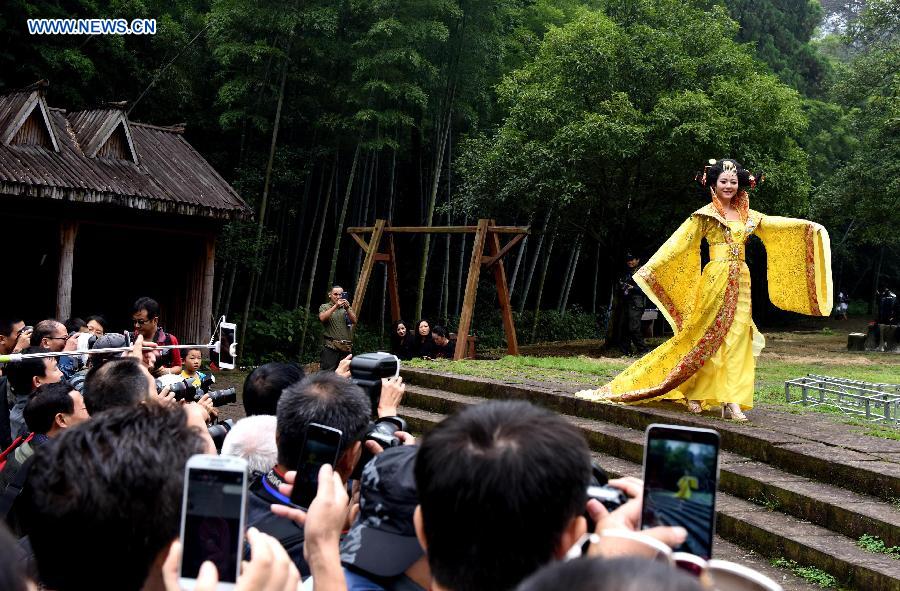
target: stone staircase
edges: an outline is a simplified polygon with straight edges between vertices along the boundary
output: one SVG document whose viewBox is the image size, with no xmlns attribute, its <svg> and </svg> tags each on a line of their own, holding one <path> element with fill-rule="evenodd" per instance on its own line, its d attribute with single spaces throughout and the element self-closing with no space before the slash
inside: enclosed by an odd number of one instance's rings
<svg viewBox="0 0 900 591">
<path fill-rule="evenodd" d="M 782 558 L 822 570 L 836 578 L 840 587 L 868 591 L 900 591 L 900 561 L 885 554 L 869 553 L 855 543 L 864 534 L 880 537 L 887 546 L 900 546 L 900 441 L 866 436 L 816 413 L 792 414 L 775 410 L 753 409 L 750 423 L 738 424 L 710 415 L 691 415 L 665 404 L 632 406 L 602 404 L 576 399 L 572 394 L 585 386 L 532 382 L 506 383 L 494 380 L 404 368 L 402 374 L 408 387 L 401 412 L 415 432 L 423 432 L 459 408 L 493 399 L 524 399 L 563 414 L 584 433 L 599 463 L 612 475 L 641 476 L 644 430 L 650 423 L 667 423 L 717 429 L 721 435 L 720 478 L 718 499 L 716 556 L 748 564 L 779 580 L 788 589 L 803 590 L 817 588 L 769 566 L 769 559 Z"/>
</svg>

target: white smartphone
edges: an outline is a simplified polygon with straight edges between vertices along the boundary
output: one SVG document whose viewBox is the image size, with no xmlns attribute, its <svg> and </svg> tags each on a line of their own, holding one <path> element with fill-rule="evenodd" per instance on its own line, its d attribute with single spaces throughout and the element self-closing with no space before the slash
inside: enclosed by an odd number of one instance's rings
<svg viewBox="0 0 900 591">
<path fill-rule="evenodd" d="M 236 350 L 237 346 L 236 339 L 236 326 L 234 323 L 222 322 L 220 326 L 219 355 L 219 361 L 218 366 L 223 369 L 234 369 L 236 360 Z"/>
<path fill-rule="evenodd" d="M 228 456 L 194 455 L 186 463 L 180 534 L 182 553 L 179 569 L 179 580 L 182 589 L 193 589 L 202 563 L 208 560 L 215 564 L 220 582 L 216 589 L 227 590 L 235 588 L 243 554 L 243 544 L 247 498 L 248 463 L 242 458 Z"/>
</svg>

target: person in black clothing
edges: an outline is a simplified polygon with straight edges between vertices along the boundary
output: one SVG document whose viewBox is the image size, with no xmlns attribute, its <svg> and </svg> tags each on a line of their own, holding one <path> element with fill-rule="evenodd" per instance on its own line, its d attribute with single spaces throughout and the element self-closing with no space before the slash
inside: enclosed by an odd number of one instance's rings
<svg viewBox="0 0 900 591">
<path fill-rule="evenodd" d="M 445 327 L 437 325 L 433 328 L 432 333 L 433 344 L 431 357 L 437 359 L 453 359 L 456 346 L 456 342 L 449 339 L 449 335 Z"/>
<path fill-rule="evenodd" d="M 634 343 L 635 349 L 638 354 L 646 352 L 648 348 L 643 339 L 641 322 L 646 302 L 646 298 L 634 279 L 634 275 L 640 266 L 640 258 L 630 253 L 626 255 L 627 269 L 620 279 L 619 284 L 620 295 L 626 311 L 626 325 L 627 329 L 622 331 L 621 349 L 625 355 L 631 355 L 631 344 Z"/>
<path fill-rule="evenodd" d="M 415 338 L 405 321 L 401 319 L 392 324 L 391 339 L 391 352 L 402 360 L 409 360 L 414 356 Z"/>
<path fill-rule="evenodd" d="M 417 323 L 416 333 L 414 337 L 413 357 L 433 357 L 433 350 L 434 344 L 432 336 L 431 324 L 428 320 L 422 319 Z"/>
<path fill-rule="evenodd" d="M 254 479 L 249 485 L 247 527 L 253 527 L 276 538 L 289 554 L 304 577 L 309 576 L 310 570 L 303 556 L 304 531 L 302 526 L 291 520 L 277 516 L 270 510 L 273 504 L 291 505 L 289 498 L 279 492 L 279 485 L 283 483 L 287 471 L 296 469 L 309 424 L 316 423 L 339 429 L 342 433 L 339 459 L 334 467 L 345 483 L 348 479 L 361 455 L 361 440 L 369 424 L 371 407 L 368 396 L 360 387 L 330 371 L 322 371 L 308 376 L 302 381 L 285 388 L 278 403 L 276 435 L 278 451 L 278 462 L 269 472 Z"/>
</svg>

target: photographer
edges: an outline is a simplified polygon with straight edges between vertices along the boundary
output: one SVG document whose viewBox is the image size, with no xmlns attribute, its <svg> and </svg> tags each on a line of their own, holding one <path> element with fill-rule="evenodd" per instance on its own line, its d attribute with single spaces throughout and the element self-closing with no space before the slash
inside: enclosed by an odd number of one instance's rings
<svg viewBox="0 0 900 591">
<path fill-rule="evenodd" d="M 339 363 L 347 354 L 352 352 L 352 327 L 357 321 L 357 316 L 350 306 L 349 296 L 341 286 L 335 285 L 331 289 L 328 295 L 329 303 L 322 304 L 319 309 L 319 319 L 323 326 L 323 346 L 320 358 L 320 370 L 331 371 L 337 369 Z"/>
<path fill-rule="evenodd" d="M 167 349 L 166 347 L 180 344 L 178 340 L 174 335 L 163 330 L 159 325 L 160 306 L 156 301 L 148 297 L 141 297 L 133 304 L 132 315 L 135 337 L 142 336 L 145 342 L 157 344 L 160 349 L 151 371 L 156 378 L 167 374 L 179 374 L 182 370 L 182 357 L 179 349 Z"/>
</svg>

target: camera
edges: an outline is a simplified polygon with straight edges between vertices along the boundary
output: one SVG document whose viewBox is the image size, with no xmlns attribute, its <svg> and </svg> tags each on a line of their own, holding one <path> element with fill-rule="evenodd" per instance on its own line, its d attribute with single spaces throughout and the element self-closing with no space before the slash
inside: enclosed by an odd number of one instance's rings
<svg viewBox="0 0 900 591">
<path fill-rule="evenodd" d="M 234 426 L 234 419 L 227 419 L 221 422 L 208 426 L 208 432 L 213 441 L 218 453 L 221 453 L 223 443 L 227 434 Z"/>
<path fill-rule="evenodd" d="M 212 391 L 211 387 L 215 383 L 215 379 L 213 375 L 208 375 L 201 380 L 201 384 L 197 386 L 192 385 L 191 381 L 187 379 L 168 384 L 169 389 L 175 396 L 175 400 L 199 401 L 207 393 L 212 401 L 214 408 L 228 404 L 237 402 L 236 389 L 232 387 L 227 389 Z M 156 383 L 157 390 L 160 391 L 167 385 L 161 380 L 157 378 Z"/>
<path fill-rule="evenodd" d="M 366 441 L 374 441 L 384 449 L 401 446 L 403 442 L 394 434 L 398 431 L 407 431 L 408 427 L 406 421 L 400 417 L 394 416 L 380 418 L 370 424 L 362 440 L 364 445 Z M 351 479 L 361 479 L 363 469 L 367 463 L 373 459 L 374 455 L 363 445 L 361 456 L 354 469 Z"/>
<path fill-rule="evenodd" d="M 350 363 L 351 381 L 362 388 L 368 395 L 372 406 L 373 416 L 377 409 L 381 392 L 381 379 L 399 376 L 400 366 L 400 361 L 397 356 L 382 352 L 358 354 L 352 358 Z"/>
<path fill-rule="evenodd" d="M 589 499 L 596 499 L 605 507 L 607 511 L 611 512 L 625 504 L 629 500 L 627 496 L 621 489 L 608 485 L 608 477 L 604 469 L 595 462 L 592 461 L 591 469 L 592 473 L 591 481 L 587 489 L 587 495 Z M 596 524 L 588 513 L 584 512 L 588 523 L 588 531 L 594 531 L 596 528 Z"/>
</svg>

